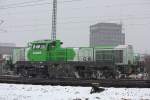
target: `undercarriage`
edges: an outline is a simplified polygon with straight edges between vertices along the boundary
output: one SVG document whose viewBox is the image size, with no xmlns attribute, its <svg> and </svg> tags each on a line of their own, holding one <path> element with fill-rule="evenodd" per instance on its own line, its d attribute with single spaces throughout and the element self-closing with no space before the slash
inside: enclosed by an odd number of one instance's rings
<svg viewBox="0 0 150 100">
<path fill-rule="evenodd" d="M 69 78 L 86 79 L 107 79 L 111 78 L 112 79 L 116 78 L 116 73 L 115 66 L 112 64 L 105 64 L 98 62 L 58 62 L 37 62 L 23 61 L 19 61 L 15 66 L 15 73 L 24 77 L 38 77 L 54 79 L 61 78 Z"/>
</svg>

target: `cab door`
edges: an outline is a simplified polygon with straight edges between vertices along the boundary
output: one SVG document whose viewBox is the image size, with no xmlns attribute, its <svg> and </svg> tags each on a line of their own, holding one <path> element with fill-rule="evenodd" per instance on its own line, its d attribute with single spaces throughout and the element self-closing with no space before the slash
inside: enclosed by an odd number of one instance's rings
<svg viewBox="0 0 150 100">
<path fill-rule="evenodd" d="M 46 44 L 41 44 L 37 43 L 39 44 L 34 44 L 32 48 L 32 51 L 30 53 L 30 59 L 33 61 L 47 61 L 47 48 Z"/>
</svg>

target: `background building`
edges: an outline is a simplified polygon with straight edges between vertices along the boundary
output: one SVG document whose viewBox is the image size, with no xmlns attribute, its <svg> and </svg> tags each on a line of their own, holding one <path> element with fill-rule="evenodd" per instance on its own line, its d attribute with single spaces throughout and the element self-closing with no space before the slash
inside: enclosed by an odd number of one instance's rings
<svg viewBox="0 0 150 100">
<path fill-rule="evenodd" d="M 101 46 L 113 46 L 124 45 L 125 43 L 125 35 L 126 34 L 122 33 L 122 26 L 121 24 L 111 23 L 97 23 L 99 24 L 91 25 L 90 28 L 90 47 Z"/>
<path fill-rule="evenodd" d="M 0 43 L 1 48 L 2 46 L 5 47 L 15 47 L 17 45 L 13 43 Z"/>
<path fill-rule="evenodd" d="M 4 55 L 11 55 L 13 50 L 16 46 L 14 43 L 0 43 L 0 53 L 1 57 Z"/>
<path fill-rule="evenodd" d="M 26 48 L 24 47 L 15 47 L 17 46 L 13 43 L 0 43 L 0 59 L 2 59 L 6 56 L 12 56 L 13 54 L 13 50 L 19 48 Z"/>
<path fill-rule="evenodd" d="M 0 74 L 4 74 L 8 72 L 9 70 L 8 69 L 9 67 L 5 64 L 9 62 L 6 62 L 15 57 L 16 59 L 18 56 L 16 52 L 14 56 L 13 53 L 14 55 L 14 50 L 17 49 L 26 48 L 24 47 L 15 47 L 17 46 L 13 43 L 0 43 Z"/>
</svg>

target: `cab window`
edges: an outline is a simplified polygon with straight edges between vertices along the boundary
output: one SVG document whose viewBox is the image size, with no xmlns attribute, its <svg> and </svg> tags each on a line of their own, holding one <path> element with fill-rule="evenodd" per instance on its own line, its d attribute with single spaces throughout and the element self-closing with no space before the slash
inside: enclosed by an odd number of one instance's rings
<svg viewBox="0 0 150 100">
<path fill-rule="evenodd" d="M 32 48 L 35 49 L 45 49 L 46 48 L 46 44 L 34 44 Z"/>
</svg>

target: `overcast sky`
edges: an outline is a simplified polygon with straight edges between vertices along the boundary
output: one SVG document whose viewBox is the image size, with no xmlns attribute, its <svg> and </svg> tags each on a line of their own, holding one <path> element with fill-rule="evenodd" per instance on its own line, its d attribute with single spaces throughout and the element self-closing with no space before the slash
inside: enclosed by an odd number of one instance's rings
<svg viewBox="0 0 150 100">
<path fill-rule="evenodd" d="M 146 53 L 150 53 L 150 45 L 149 47 L 150 39 L 150 31 L 149 33 L 150 27 L 150 0 L 58 0 L 58 18 L 57 38 L 62 40 L 64 42 L 64 46 L 75 47 L 85 46 L 89 46 L 89 26 L 96 23 L 101 22 L 114 22 L 123 24 L 123 32 L 125 32 L 126 38 L 126 44 L 132 44 L 137 52 Z M 50 39 L 51 27 L 52 0 L 0 0 L 0 42 L 11 42 L 15 43 L 19 46 L 25 46 L 27 42 L 34 40 L 43 39 Z"/>
</svg>

